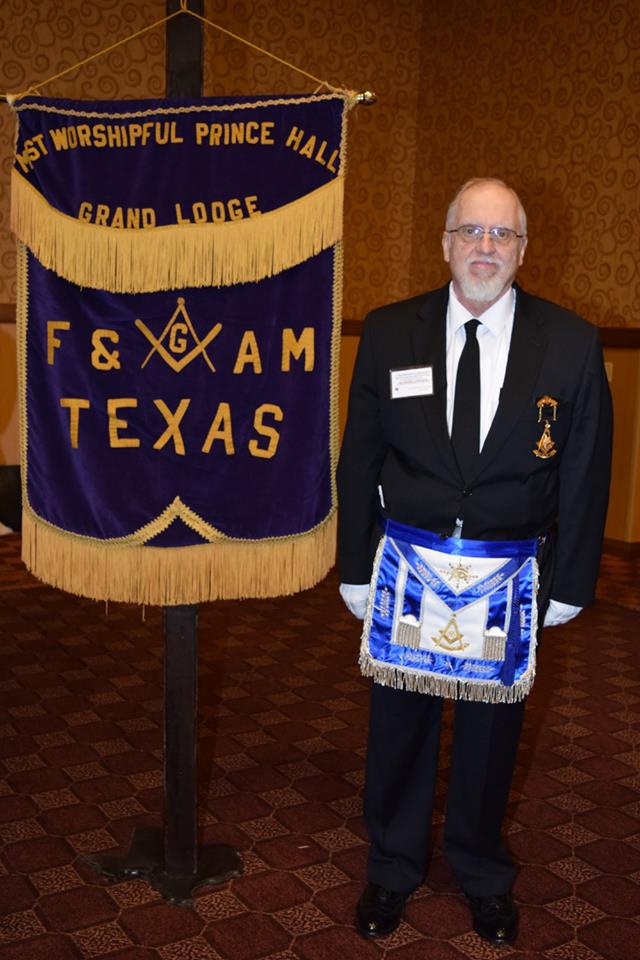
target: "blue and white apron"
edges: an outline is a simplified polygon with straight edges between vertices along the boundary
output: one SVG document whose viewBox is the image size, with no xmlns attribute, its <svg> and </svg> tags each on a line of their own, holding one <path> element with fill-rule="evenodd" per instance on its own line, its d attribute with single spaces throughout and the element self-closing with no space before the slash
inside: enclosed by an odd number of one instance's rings
<svg viewBox="0 0 640 960">
<path fill-rule="evenodd" d="M 487 541 L 445 538 L 423 530 L 388 520 L 376 556 L 361 646 L 360 665 L 363 674 L 384 685 L 451 698 L 492 702 L 512 702 L 525 698 L 532 686 L 535 674 L 538 570 L 536 555 L 539 540 Z"/>
</svg>

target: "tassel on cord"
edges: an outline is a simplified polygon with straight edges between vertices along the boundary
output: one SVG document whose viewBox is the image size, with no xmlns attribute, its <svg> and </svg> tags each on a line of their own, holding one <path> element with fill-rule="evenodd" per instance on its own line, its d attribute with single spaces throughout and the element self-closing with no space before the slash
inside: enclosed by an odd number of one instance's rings
<svg viewBox="0 0 640 960">
<path fill-rule="evenodd" d="M 33 574 L 48 584 L 75 594 L 97 600 L 109 600 L 161 606 L 196 603 L 224 599 L 264 598 L 291 594 L 313 586 L 326 576 L 335 561 L 336 513 L 312 531 L 298 536 L 262 541 L 230 541 L 186 547 L 166 548 L 110 544 L 71 535 L 45 524 L 26 509 L 23 513 L 22 542 L 22 559 Z"/>
<path fill-rule="evenodd" d="M 135 293 L 191 287 L 226 286 L 264 279 L 300 263 L 337 243 L 342 237 L 344 177 L 340 175 L 312 192 L 273 211 L 232 222 L 121 229 L 86 223 L 57 210 L 14 168 L 11 181 L 11 226 L 18 239 L 25 243 L 44 266 L 79 286 L 126 293 Z"/>
</svg>

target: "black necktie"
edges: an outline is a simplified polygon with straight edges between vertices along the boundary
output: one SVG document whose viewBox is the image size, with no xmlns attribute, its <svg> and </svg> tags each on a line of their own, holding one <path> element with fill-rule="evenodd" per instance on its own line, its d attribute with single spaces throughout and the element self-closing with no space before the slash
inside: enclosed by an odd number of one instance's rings
<svg viewBox="0 0 640 960">
<path fill-rule="evenodd" d="M 469 477 L 471 467 L 479 452 L 480 424 L 480 377 L 479 348 L 476 333 L 479 323 L 478 319 L 471 319 L 465 325 L 466 341 L 459 361 L 456 380 L 451 438 L 458 465 L 465 480 Z"/>
</svg>

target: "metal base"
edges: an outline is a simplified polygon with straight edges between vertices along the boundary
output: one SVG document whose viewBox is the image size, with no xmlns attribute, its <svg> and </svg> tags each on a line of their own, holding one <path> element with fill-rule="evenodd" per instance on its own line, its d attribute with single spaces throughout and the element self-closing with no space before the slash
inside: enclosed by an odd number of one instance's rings
<svg viewBox="0 0 640 960">
<path fill-rule="evenodd" d="M 177 904 L 191 904 L 194 891 L 201 886 L 220 884 L 243 873 L 243 864 L 239 853 L 232 847 L 222 844 L 198 845 L 196 873 L 188 875 L 170 875 L 165 871 L 164 834 L 160 828 L 136 828 L 133 833 L 129 852 L 123 856 L 105 854 L 82 858 L 85 863 L 109 880 L 140 878 L 146 880 L 169 902 Z"/>
</svg>

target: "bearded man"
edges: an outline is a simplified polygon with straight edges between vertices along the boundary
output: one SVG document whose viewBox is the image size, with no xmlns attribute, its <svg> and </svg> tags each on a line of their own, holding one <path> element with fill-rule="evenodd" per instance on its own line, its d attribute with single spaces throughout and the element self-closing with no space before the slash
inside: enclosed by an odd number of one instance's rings
<svg viewBox="0 0 640 960">
<path fill-rule="evenodd" d="M 448 209 L 441 247 L 452 276 L 448 286 L 374 311 L 365 322 L 351 386 L 348 420 L 338 470 L 340 591 L 351 612 L 366 620 L 360 664 L 377 681 L 372 684 L 364 806 L 369 839 L 368 882 L 356 908 L 356 927 L 365 938 L 383 937 L 398 927 L 407 897 L 424 879 L 437 764 L 443 698 L 454 698 L 454 727 L 444 833 L 444 852 L 469 903 L 475 932 L 494 944 L 515 940 L 519 915 L 510 893 L 516 870 L 501 835 L 527 693 L 533 681 L 538 627 L 564 623 L 593 601 L 608 498 L 611 446 L 611 406 L 597 330 L 574 313 L 525 292 L 513 283 L 527 246 L 527 219 L 517 194 L 500 180 L 482 178 L 464 183 Z M 384 530 L 371 586 L 375 549 Z"/>
</svg>

